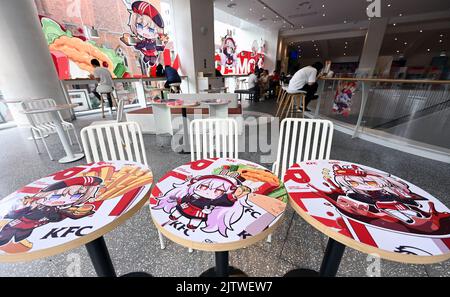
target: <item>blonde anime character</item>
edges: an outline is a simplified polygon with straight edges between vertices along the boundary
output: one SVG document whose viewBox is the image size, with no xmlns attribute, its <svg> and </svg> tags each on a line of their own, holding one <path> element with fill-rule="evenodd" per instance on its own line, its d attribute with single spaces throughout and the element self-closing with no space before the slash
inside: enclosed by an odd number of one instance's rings
<svg viewBox="0 0 450 297">
<path fill-rule="evenodd" d="M 127 33 L 123 34 L 121 41 L 128 46 L 133 46 L 142 53 L 144 62 L 150 66 L 156 65 L 160 52 L 164 51 L 165 46 L 161 40 L 165 39 L 164 32 L 164 23 L 162 17 L 156 8 L 148 2 L 142 1 L 134 1 L 131 6 L 129 22 L 128 24 L 132 35 Z"/>
</svg>

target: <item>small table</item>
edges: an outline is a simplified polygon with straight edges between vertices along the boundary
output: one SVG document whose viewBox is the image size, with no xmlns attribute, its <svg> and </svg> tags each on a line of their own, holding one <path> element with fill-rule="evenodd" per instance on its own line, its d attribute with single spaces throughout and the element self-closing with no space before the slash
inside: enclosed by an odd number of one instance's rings
<svg viewBox="0 0 450 297">
<path fill-rule="evenodd" d="M 73 153 L 71 146 L 70 146 L 59 116 L 59 111 L 71 109 L 78 106 L 77 104 L 62 104 L 64 105 L 59 105 L 42 109 L 32 109 L 23 111 L 24 114 L 30 114 L 49 113 L 51 114 L 54 125 L 55 123 L 56 130 L 64 149 L 66 156 L 62 158 L 57 162 L 61 163 L 68 163 L 76 161 L 82 159 L 85 155 L 81 153 Z"/>
<path fill-rule="evenodd" d="M 285 276 L 303 276 L 308 275 L 335 276 L 338 270 L 345 246 L 353 248 L 364 253 L 377 254 L 382 258 L 403 263 L 428 264 L 444 261 L 450 258 L 450 210 L 436 198 L 413 184 L 382 171 L 365 166 L 343 161 L 324 160 L 320 161 L 309 161 L 296 164 L 289 168 L 284 177 L 285 185 L 290 197 L 290 203 L 294 209 L 302 218 L 329 238 L 322 264 L 319 273 L 305 269 L 299 269 L 288 272 Z"/>
<path fill-rule="evenodd" d="M 110 161 L 89 164 L 70 168 L 40 179 L 3 198 L 0 203 L 0 221 L 1 225 L 0 236 L 0 262 L 28 261 L 61 253 L 85 244 L 93 265 L 98 276 L 116 276 L 103 236 L 105 234 L 122 224 L 142 207 L 148 198 L 148 194 L 153 181 L 152 173 L 148 167 L 139 163 L 123 161 Z M 133 273 L 129 275 L 142 275 L 142 273 Z"/>
<path fill-rule="evenodd" d="M 210 100 L 203 100 L 202 103 L 207 104 L 209 107 L 209 111 L 210 117 L 223 118 L 228 118 L 228 106 L 231 101 L 230 100 L 216 99 L 217 100 L 214 99 Z"/>
<path fill-rule="evenodd" d="M 257 164 L 248 161 L 233 159 L 212 158 L 188 163 L 167 173 L 153 188 L 150 203 L 151 216 L 155 225 L 161 233 L 173 241 L 188 248 L 215 252 L 216 266 L 204 272 L 201 276 L 213 276 L 246 275 L 241 271 L 229 266 L 229 251 L 246 247 L 266 238 L 279 224 L 285 209 L 288 197 L 282 182 L 272 172 Z"/>
</svg>

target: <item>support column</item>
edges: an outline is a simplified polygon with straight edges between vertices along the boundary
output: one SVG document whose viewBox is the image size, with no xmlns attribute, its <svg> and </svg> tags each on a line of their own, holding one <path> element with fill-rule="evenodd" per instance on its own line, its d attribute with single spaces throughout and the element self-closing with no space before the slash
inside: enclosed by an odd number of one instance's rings
<svg viewBox="0 0 450 297">
<path fill-rule="evenodd" d="M 18 1 L 0 0 L 0 25 L 2 32 L 0 46 L 0 64 L 2 68 L 0 72 L 0 88 L 6 100 L 25 100 L 35 98 L 53 98 L 58 103 L 67 103 L 53 63 L 38 17 L 38 13 L 33 0 L 22 0 Z M 20 104 L 9 104 L 10 110 L 14 119 L 19 126 L 28 123 L 25 116 L 20 111 L 21 109 Z M 66 118 L 70 118 L 70 114 L 67 112 L 62 114 Z"/>
<path fill-rule="evenodd" d="M 388 18 L 375 18 L 371 19 L 365 38 L 365 40 L 359 64 L 358 70 L 361 75 L 367 73 L 367 77 L 372 77 L 378 58 L 387 26 L 388 22 Z"/>
<path fill-rule="evenodd" d="M 214 74 L 215 69 L 214 64 L 214 8 L 213 1 L 207 0 L 176 0 L 171 2 L 174 22 L 175 40 L 177 44 L 177 48 L 180 59 L 182 72 L 189 77 L 189 84 L 190 92 L 197 92 L 198 85 L 197 80 L 197 76 L 198 72 L 209 73 Z"/>
</svg>

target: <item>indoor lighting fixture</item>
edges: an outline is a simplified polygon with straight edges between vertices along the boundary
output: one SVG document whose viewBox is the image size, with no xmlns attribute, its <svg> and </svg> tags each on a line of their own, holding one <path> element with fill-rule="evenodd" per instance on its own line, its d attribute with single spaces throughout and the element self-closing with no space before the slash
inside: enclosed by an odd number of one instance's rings
<svg viewBox="0 0 450 297">
<path fill-rule="evenodd" d="M 393 26 L 396 26 L 396 23 L 393 23 Z"/>
<path fill-rule="evenodd" d="M 326 7 L 324 6 L 326 5 L 322 4 L 322 8 Z"/>
<path fill-rule="evenodd" d="M 444 40 L 439 40 L 439 43 L 442 43 L 443 41 Z"/>
<path fill-rule="evenodd" d="M 401 14 L 400 12 L 399 17 L 402 17 L 402 13 Z"/>
<path fill-rule="evenodd" d="M 388 7 L 391 7 L 391 4 L 387 4 Z"/>
<path fill-rule="evenodd" d="M 400 53 L 400 51 L 398 50 L 395 52 Z"/>
<path fill-rule="evenodd" d="M 327 15 L 324 13 L 321 15 L 324 17 Z"/>
<path fill-rule="evenodd" d="M 393 39 L 396 41 L 399 39 L 396 37 Z"/>
<path fill-rule="evenodd" d="M 432 50 L 429 48 L 428 47 L 427 52 L 430 52 Z"/>
<path fill-rule="evenodd" d="M 348 23 L 347 22 L 347 20 L 344 20 L 344 24 Z"/>
<path fill-rule="evenodd" d="M 407 45 L 407 42 L 404 42 L 404 45 Z"/>
<path fill-rule="evenodd" d="M 419 30 L 420 33 L 424 32 L 422 31 L 424 30 Z"/>
<path fill-rule="evenodd" d="M 443 37 L 443 34 L 440 34 L 440 37 Z"/>
</svg>

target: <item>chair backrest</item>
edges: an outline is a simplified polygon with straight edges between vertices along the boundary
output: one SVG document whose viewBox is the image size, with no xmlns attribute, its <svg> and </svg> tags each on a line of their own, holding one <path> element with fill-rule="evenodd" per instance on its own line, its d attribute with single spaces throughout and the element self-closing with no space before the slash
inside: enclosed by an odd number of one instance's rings
<svg viewBox="0 0 450 297">
<path fill-rule="evenodd" d="M 81 135 L 83 147 L 86 157 L 88 163 L 93 162 L 117 160 L 130 161 L 138 162 L 147 165 L 147 159 L 145 153 L 145 149 L 141 129 L 138 123 L 134 122 L 125 122 L 123 123 L 112 123 L 85 127 L 81 131 Z"/>
<path fill-rule="evenodd" d="M 52 107 L 57 105 L 54 99 L 48 98 L 45 98 L 41 99 L 27 100 L 22 102 L 22 106 L 24 110 L 41 109 Z M 48 123 L 54 121 L 49 113 L 40 113 L 38 114 L 29 114 L 27 115 L 32 125 L 37 126 Z M 61 121 L 63 120 L 61 115 L 59 112 L 59 114 Z"/>
<path fill-rule="evenodd" d="M 295 163 L 310 160 L 327 160 L 330 156 L 334 126 L 332 122 L 327 120 L 303 119 L 286 118 L 281 123 L 277 155 L 277 158 L 273 168 L 274 173 L 282 179 L 287 169 Z"/>
<path fill-rule="evenodd" d="M 117 123 L 123 122 L 124 120 L 124 109 L 125 101 L 123 99 L 119 99 L 117 110 Z"/>
<path fill-rule="evenodd" d="M 221 158 L 238 158 L 238 128 L 236 119 L 201 119 L 193 120 L 190 124 L 190 134 L 191 160 L 193 161 L 201 159 L 218 157 Z"/>
</svg>

